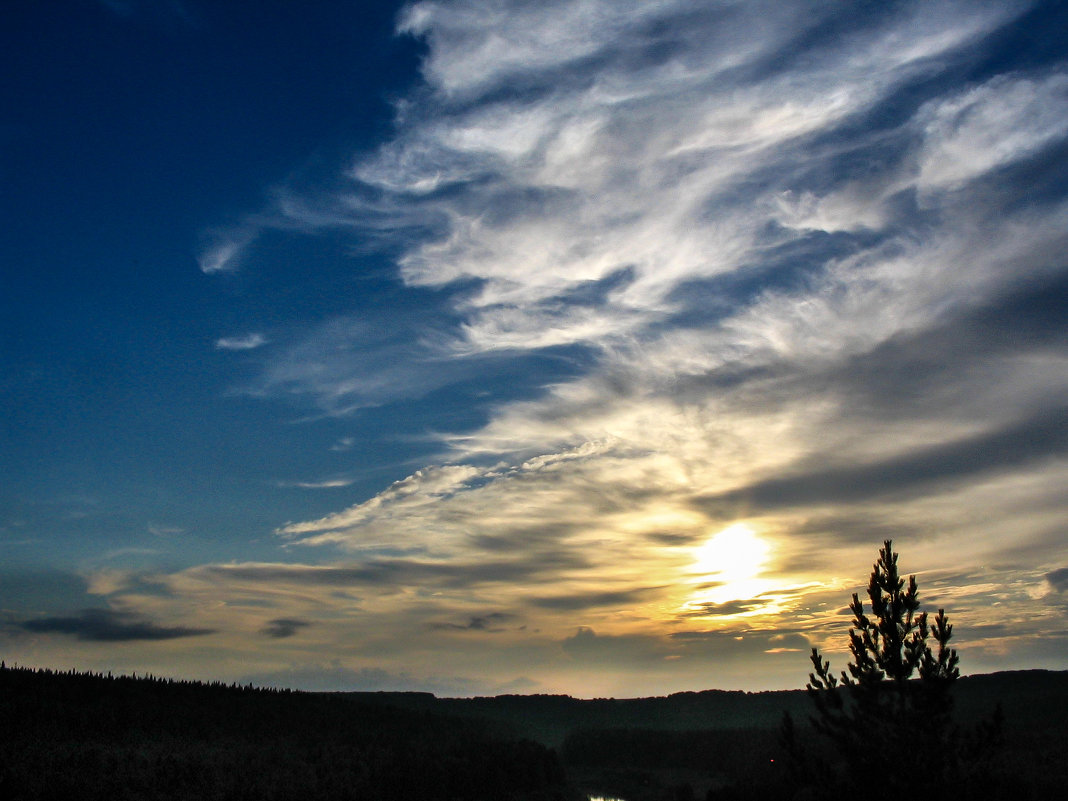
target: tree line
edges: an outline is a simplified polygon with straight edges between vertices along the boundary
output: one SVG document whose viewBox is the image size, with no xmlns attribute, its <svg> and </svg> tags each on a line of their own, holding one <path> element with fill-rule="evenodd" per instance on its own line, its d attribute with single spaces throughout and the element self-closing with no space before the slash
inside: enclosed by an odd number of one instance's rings
<svg viewBox="0 0 1068 801">
<path fill-rule="evenodd" d="M 561 797 L 565 776 L 555 752 L 530 740 L 504 737 L 485 722 L 360 703 L 342 694 L 316 694 L 194 682 L 4 667 L 0 671 L 0 797 L 33 801 L 143 799 L 287 800 L 380 799 L 387 801 L 427 801 L 501 799 L 545 799 Z"/>
</svg>

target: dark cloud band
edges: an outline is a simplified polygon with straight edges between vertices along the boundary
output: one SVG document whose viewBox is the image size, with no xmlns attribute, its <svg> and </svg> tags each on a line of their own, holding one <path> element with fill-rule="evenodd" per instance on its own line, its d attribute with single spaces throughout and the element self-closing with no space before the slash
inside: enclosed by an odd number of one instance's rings
<svg viewBox="0 0 1068 801">
<path fill-rule="evenodd" d="M 36 633 L 71 634 L 81 640 L 107 642 L 138 641 L 157 641 L 212 634 L 214 629 L 179 627 L 166 627 L 119 612 L 100 609 L 88 609 L 75 616 L 39 618 L 22 622 L 21 628 Z"/>
<path fill-rule="evenodd" d="M 854 465 L 759 482 L 742 489 L 697 499 L 696 506 L 711 511 L 745 504 L 760 509 L 773 509 L 855 503 L 892 496 L 921 496 L 934 494 L 965 478 L 1035 464 L 1048 459 L 1064 457 L 1068 452 L 1068 407 L 1054 409 L 996 431 L 928 448 L 868 465 Z"/>
</svg>

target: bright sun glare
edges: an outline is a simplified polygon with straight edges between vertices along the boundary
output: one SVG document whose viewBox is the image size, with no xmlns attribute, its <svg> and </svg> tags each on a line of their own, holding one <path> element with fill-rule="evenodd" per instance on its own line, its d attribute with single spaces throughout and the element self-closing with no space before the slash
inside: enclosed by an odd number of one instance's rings
<svg viewBox="0 0 1068 801">
<path fill-rule="evenodd" d="M 695 580 L 715 585 L 701 591 L 691 600 L 691 604 L 696 605 L 711 603 L 720 604 L 728 601 L 753 598 L 769 588 L 769 582 L 758 577 L 766 561 L 769 548 L 747 524 L 735 523 L 712 536 L 706 543 L 695 550 L 695 560 L 691 569 L 699 577 Z"/>
</svg>

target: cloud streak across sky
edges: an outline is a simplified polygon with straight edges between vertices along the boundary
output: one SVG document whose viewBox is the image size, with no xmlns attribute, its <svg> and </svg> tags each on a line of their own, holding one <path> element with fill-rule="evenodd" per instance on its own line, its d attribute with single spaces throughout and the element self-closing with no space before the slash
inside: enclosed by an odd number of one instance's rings
<svg viewBox="0 0 1068 801">
<path fill-rule="evenodd" d="M 377 309 L 354 302 L 325 319 L 277 334 L 239 390 L 262 400 L 287 399 L 329 422 L 486 383 L 478 414 L 458 425 L 429 418 L 425 459 L 388 486 L 326 513 L 277 525 L 279 560 L 205 564 L 142 576 L 106 597 L 154 619 L 244 633 L 246 654 L 274 676 L 339 659 L 329 670 L 486 690 L 509 683 L 583 694 L 648 694 L 709 686 L 773 687 L 802 685 L 808 646 L 842 647 L 843 603 L 864 578 L 882 538 L 892 536 L 929 600 L 949 607 L 970 669 L 1005 668 L 1008 643 L 1028 665 L 1066 667 L 1063 626 L 1054 623 L 1068 557 L 1065 539 L 1068 235 L 1068 61 L 1028 52 L 1046 17 L 1063 22 L 1047 5 L 1021 2 L 841 3 L 562 0 L 543 2 L 412 3 L 398 16 L 397 33 L 424 42 L 420 82 L 396 101 L 393 133 L 321 182 L 275 186 L 271 203 L 233 226 L 213 228 L 199 262 L 207 281 L 255 270 L 272 237 L 342 236 L 356 252 L 384 260 L 404 302 Z M 709 564 L 699 555 L 715 534 L 739 525 L 767 549 L 746 573 L 727 556 Z M 218 350 L 259 352 L 269 338 L 260 333 L 216 339 Z M 510 391 L 494 390 L 492 376 L 505 367 L 527 377 Z M 1012 637 L 968 636 L 995 622 L 1015 627 Z M 147 629 L 199 634 L 197 647 L 213 641 L 208 629 Z M 66 632 L 44 618 L 26 628 Z M 567 366 L 541 373 L 548 358 Z"/>
</svg>

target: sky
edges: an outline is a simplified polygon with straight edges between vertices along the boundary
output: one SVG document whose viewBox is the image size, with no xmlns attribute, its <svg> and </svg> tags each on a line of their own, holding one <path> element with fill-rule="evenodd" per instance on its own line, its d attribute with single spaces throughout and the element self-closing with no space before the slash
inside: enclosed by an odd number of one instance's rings
<svg viewBox="0 0 1068 801">
<path fill-rule="evenodd" d="M 711 688 L 757 690 L 803 687 L 813 645 L 845 668 L 850 593 L 862 591 L 882 541 L 893 539 L 903 572 L 916 574 L 924 609 L 947 609 L 964 673 L 1068 666 L 1068 6 L 1059 2 L 764 0 L 486 0 L 218 3 L 207 0 L 10 0 L 0 31 L 0 655 L 9 663 L 335 690 L 419 690 L 454 696 L 513 693 L 632 697 Z"/>
</svg>

